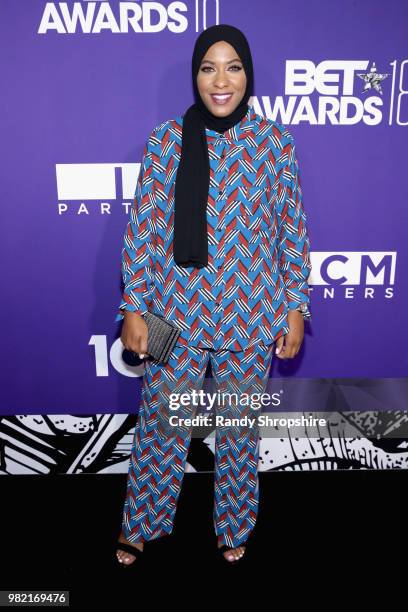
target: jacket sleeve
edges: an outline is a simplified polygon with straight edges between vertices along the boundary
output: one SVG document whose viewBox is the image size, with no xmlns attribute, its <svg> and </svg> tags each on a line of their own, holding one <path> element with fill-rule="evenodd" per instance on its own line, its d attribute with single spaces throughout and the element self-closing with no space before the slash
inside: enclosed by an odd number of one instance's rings
<svg viewBox="0 0 408 612">
<path fill-rule="evenodd" d="M 307 281 L 311 270 L 310 253 L 310 243 L 306 225 L 307 219 L 303 206 L 301 185 L 299 175 L 299 166 L 296 153 L 296 147 L 292 137 L 291 138 L 288 153 L 288 163 L 282 174 L 286 189 L 286 197 L 282 198 L 282 204 L 278 209 L 278 249 L 279 265 L 286 289 L 286 293 L 289 309 L 297 309 L 300 304 L 307 304 L 302 318 L 311 320 L 309 286 Z"/>
<path fill-rule="evenodd" d="M 152 150 L 154 135 L 154 129 L 145 144 L 134 196 L 126 229 L 124 235 L 121 256 L 121 273 L 124 285 L 122 297 L 115 320 L 120 321 L 124 319 L 124 311 L 128 310 L 140 314 L 147 312 L 152 299 L 151 292 L 154 279 L 155 253 L 155 227 L 154 218 L 155 206 L 154 173 Z"/>
</svg>

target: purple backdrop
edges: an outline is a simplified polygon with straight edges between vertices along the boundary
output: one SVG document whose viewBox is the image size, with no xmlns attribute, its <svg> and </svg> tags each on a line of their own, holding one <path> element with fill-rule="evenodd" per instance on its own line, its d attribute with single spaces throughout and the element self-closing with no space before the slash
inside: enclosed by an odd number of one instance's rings
<svg viewBox="0 0 408 612">
<path fill-rule="evenodd" d="M 161 3 L 161 12 L 148 12 L 150 2 L 141 3 L 107 2 L 46 2 L 42 0 L 2 0 L 0 6 L 2 95 L 1 134 L 3 360 L 1 414 L 127 413 L 136 411 L 141 370 L 127 366 L 121 361 L 120 326 L 113 322 L 120 299 L 120 252 L 145 140 L 154 126 L 183 112 L 193 101 L 189 63 L 195 39 L 203 28 L 203 12 L 206 5 L 206 25 L 228 22 L 244 30 L 251 45 L 255 71 L 255 94 L 251 101 L 256 111 L 285 124 L 295 137 L 312 251 L 312 324 L 307 327 L 302 351 L 292 364 L 273 363 L 271 377 L 328 378 L 343 377 L 406 378 L 408 369 L 406 319 L 408 282 L 404 267 L 407 257 L 408 191 L 406 149 L 408 114 L 407 3 L 396 0 L 337 1 L 328 3 L 324 0 L 277 2 L 271 0 Z M 126 29 L 125 5 L 133 5 L 134 14 Z M 75 24 L 74 14 L 85 16 Z"/>
</svg>

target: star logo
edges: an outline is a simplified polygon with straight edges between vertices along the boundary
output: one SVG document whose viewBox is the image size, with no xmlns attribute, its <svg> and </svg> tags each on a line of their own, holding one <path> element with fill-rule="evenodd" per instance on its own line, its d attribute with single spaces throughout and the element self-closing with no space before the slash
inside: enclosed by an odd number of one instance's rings
<svg viewBox="0 0 408 612">
<path fill-rule="evenodd" d="M 373 88 L 382 95 L 383 95 L 380 82 L 390 75 L 387 73 L 383 73 L 385 74 L 377 73 L 375 62 L 373 62 L 369 72 L 367 73 L 357 73 L 357 76 L 362 79 L 365 83 L 363 93 L 368 90 Z"/>
</svg>

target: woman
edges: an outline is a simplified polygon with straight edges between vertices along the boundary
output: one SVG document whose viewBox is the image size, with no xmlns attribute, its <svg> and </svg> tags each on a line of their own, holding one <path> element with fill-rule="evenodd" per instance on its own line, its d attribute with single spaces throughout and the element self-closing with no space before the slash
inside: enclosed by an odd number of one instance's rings
<svg viewBox="0 0 408 612">
<path fill-rule="evenodd" d="M 307 277 L 310 271 L 309 244 L 293 138 L 282 125 L 257 115 L 247 103 L 253 89 L 253 69 L 250 48 L 243 33 L 231 25 L 216 25 L 202 32 L 196 42 L 191 63 L 195 102 L 184 115 L 155 127 L 147 142 L 128 226 L 125 234 L 122 265 L 125 288 L 116 320 L 124 320 L 121 339 L 125 348 L 137 352 L 142 359 L 147 353 L 147 327 L 142 316 L 148 309 L 173 321 L 183 330 L 167 365 L 146 360 L 141 399 L 130 462 L 122 528 L 117 549 L 117 558 L 125 567 L 141 556 L 144 542 L 171 533 L 191 435 L 191 427 L 169 427 L 169 393 L 201 390 L 209 360 L 217 391 L 263 392 L 268 382 L 274 342 L 278 358 L 292 358 L 298 353 L 303 339 L 305 318 L 310 318 Z M 219 550 L 227 561 L 234 562 L 243 556 L 248 538 L 255 524 L 259 498 L 258 477 L 259 429 L 244 426 L 217 427 L 215 446 L 214 526 Z M 217 409 L 226 417 L 245 417 L 254 411 L 233 401 Z M 189 406 L 182 413 L 190 417 L 197 412 Z"/>
</svg>

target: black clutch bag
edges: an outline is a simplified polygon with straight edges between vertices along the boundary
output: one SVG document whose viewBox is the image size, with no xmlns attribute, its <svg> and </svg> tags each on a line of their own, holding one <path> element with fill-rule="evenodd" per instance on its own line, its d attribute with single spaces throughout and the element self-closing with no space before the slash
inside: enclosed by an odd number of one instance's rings
<svg viewBox="0 0 408 612">
<path fill-rule="evenodd" d="M 161 316 L 150 312 L 148 312 L 142 315 L 148 327 L 147 352 L 152 358 L 164 364 L 168 362 L 171 353 L 181 333 L 181 329 Z"/>
</svg>

